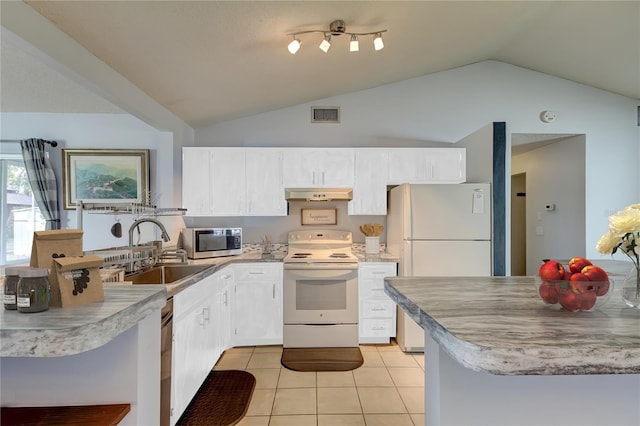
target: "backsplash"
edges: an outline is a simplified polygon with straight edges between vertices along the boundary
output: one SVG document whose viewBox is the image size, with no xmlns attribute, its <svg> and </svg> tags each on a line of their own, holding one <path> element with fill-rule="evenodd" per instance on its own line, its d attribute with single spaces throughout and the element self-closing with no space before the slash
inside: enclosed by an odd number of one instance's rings
<svg viewBox="0 0 640 426">
<path fill-rule="evenodd" d="M 259 243 L 254 243 L 252 244 L 243 244 L 243 253 L 258 253 L 263 251 L 263 245 Z M 286 255 L 288 251 L 288 245 L 286 244 L 273 243 L 271 246 L 271 252 L 280 253 Z M 356 255 L 364 255 L 366 249 L 365 244 L 357 243 L 353 243 L 352 246 L 352 252 Z M 386 252 L 386 244 L 382 243 L 380 245 L 380 253 Z"/>
</svg>

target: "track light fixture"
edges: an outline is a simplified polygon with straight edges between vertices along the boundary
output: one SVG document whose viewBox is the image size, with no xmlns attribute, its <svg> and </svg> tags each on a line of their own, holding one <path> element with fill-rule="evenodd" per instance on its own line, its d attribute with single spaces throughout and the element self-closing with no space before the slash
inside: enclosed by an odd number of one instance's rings
<svg viewBox="0 0 640 426">
<path fill-rule="evenodd" d="M 320 49 L 326 53 L 327 53 L 331 45 L 330 43 L 331 35 L 332 34 L 329 34 L 325 33 L 324 39 L 319 46 Z"/>
<path fill-rule="evenodd" d="M 350 48 L 350 52 L 354 52 L 359 51 L 359 44 L 356 33 L 351 35 Z"/>
<path fill-rule="evenodd" d="M 351 52 L 355 52 L 359 51 L 359 44 L 358 37 L 373 35 L 374 50 L 378 51 L 384 49 L 384 44 L 382 38 L 382 33 L 387 31 L 386 29 L 363 33 L 347 32 L 344 20 L 334 20 L 329 26 L 329 31 L 323 30 L 312 30 L 302 31 L 288 34 L 294 38 L 288 45 L 288 49 L 291 54 L 296 54 L 301 45 L 301 41 L 296 37 L 301 34 L 318 33 L 323 33 L 324 38 L 319 47 L 323 52 L 327 53 L 331 46 L 331 37 L 334 36 L 347 35 L 351 36 L 350 41 L 349 48 Z"/>
</svg>

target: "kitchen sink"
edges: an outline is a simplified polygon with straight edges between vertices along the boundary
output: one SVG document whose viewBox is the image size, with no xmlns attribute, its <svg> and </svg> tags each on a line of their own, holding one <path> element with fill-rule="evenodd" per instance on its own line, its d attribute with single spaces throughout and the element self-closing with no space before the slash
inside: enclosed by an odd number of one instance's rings
<svg viewBox="0 0 640 426">
<path fill-rule="evenodd" d="M 130 281 L 134 284 L 169 284 L 200 272 L 212 266 L 210 265 L 163 265 L 159 266 L 155 266 L 149 269 L 131 274 L 125 277 L 125 281 Z"/>
</svg>

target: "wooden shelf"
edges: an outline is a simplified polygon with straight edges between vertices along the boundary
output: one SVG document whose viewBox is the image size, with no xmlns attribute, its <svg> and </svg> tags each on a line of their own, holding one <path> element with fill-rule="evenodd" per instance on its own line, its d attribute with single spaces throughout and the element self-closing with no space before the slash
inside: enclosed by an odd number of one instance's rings
<svg viewBox="0 0 640 426">
<path fill-rule="evenodd" d="M 111 404 L 107 405 L 69 406 L 37 407 L 0 407 L 0 416 L 3 425 L 9 426 L 16 425 L 46 425 L 109 426 L 118 424 L 127 414 L 130 410 L 130 404 Z"/>
</svg>

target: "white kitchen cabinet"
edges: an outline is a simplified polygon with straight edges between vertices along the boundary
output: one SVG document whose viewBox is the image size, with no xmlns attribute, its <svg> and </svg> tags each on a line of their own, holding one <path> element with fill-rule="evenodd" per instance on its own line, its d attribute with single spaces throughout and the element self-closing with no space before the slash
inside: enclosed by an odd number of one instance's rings
<svg viewBox="0 0 640 426">
<path fill-rule="evenodd" d="M 388 177 L 388 184 L 417 183 L 461 183 L 466 181 L 466 148 L 399 148 L 389 150 Z"/>
<path fill-rule="evenodd" d="M 231 329 L 232 325 L 233 303 L 234 269 L 233 266 L 228 266 L 223 269 L 212 276 L 214 281 L 216 303 L 215 318 L 215 329 L 213 330 L 216 337 L 214 356 L 216 362 L 224 351 L 228 349 L 232 346 Z"/>
<path fill-rule="evenodd" d="M 245 154 L 242 149 L 230 148 L 215 148 L 185 147 L 183 151 L 183 207 L 186 208 L 188 216 L 236 216 L 245 214 L 246 202 Z"/>
<path fill-rule="evenodd" d="M 172 351 L 171 402 L 171 425 L 175 424 L 182 414 L 216 362 L 215 352 L 217 338 L 215 330 L 215 324 L 212 320 L 217 304 L 215 294 L 211 285 L 214 279 L 211 275 L 174 296 L 173 303 L 174 313 Z"/>
<path fill-rule="evenodd" d="M 189 147 L 183 149 L 182 197 L 182 206 L 187 209 L 187 214 L 191 216 L 209 216 L 212 214 L 211 207 L 211 189 L 210 185 L 211 179 L 210 173 L 211 167 L 210 161 L 211 157 L 210 148 Z"/>
<path fill-rule="evenodd" d="M 213 216 L 241 216 L 245 214 L 247 201 L 246 188 L 245 161 L 245 151 L 240 148 L 218 148 L 211 151 L 211 207 L 211 212 Z"/>
<path fill-rule="evenodd" d="M 283 173 L 283 156 L 282 151 L 264 148 L 220 148 L 184 147 L 183 152 L 183 207 L 187 209 L 187 215 L 192 216 L 283 216 L 287 214 L 287 205 L 284 196 Z"/>
<path fill-rule="evenodd" d="M 396 335 L 396 305 L 384 292 L 384 277 L 396 277 L 396 262 L 361 262 L 358 269 L 358 284 L 360 305 L 359 310 L 359 343 L 363 344 L 380 343 L 389 343 L 391 338 Z"/>
<path fill-rule="evenodd" d="M 355 169 L 353 191 L 353 199 L 348 204 L 348 215 L 387 215 L 387 193 L 388 171 L 388 162 L 389 154 L 387 150 L 383 149 L 357 149 L 355 152 Z"/>
<path fill-rule="evenodd" d="M 312 187 L 316 188 L 341 187 L 352 188 L 354 183 L 354 150 L 350 148 L 288 148 L 283 150 L 284 154 L 284 187 Z"/>
<path fill-rule="evenodd" d="M 282 301 L 283 265 L 280 261 L 271 263 L 244 263 L 234 265 L 235 283 L 233 326 L 233 334 L 232 338 L 234 346 L 245 346 L 282 344 L 283 338 L 283 314 Z"/>
<path fill-rule="evenodd" d="M 287 204 L 284 196 L 283 165 L 283 154 L 281 150 L 254 148 L 250 148 L 245 150 L 246 190 L 246 215 L 251 216 L 286 216 L 287 212 Z"/>
<path fill-rule="evenodd" d="M 231 346 L 231 329 L 233 306 L 233 266 L 228 266 L 205 278 L 175 295 L 173 301 L 174 316 L 173 325 L 171 394 L 171 425 L 176 423 L 224 351 Z"/>
</svg>

